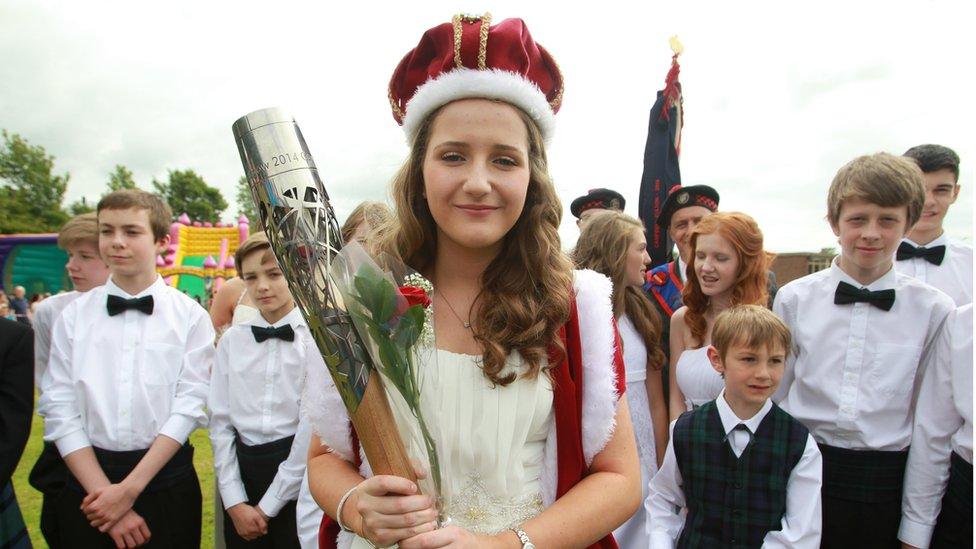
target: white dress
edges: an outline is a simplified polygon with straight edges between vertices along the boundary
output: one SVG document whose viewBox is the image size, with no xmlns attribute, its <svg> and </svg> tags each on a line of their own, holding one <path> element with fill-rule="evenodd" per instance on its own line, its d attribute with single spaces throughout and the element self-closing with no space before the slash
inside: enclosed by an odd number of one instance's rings
<svg viewBox="0 0 976 549">
<path fill-rule="evenodd" d="M 685 406 L 689 411 L 718 397 L 725 385 L 721 376 L 712 366 L 707 356 L 707 345 L 697 349 L 689 349 L 682 352 L 677 362 L 675 375 L 678 386 L 685 398 Z"/>
<path fill-rule="evenodd" d="M 657 470 L 656 451 L 652 419 L 645 382 L 647 374 L 647 351 L 642 338 L 629 318 L 625 315 L 618 319 L 618 328 L 623 345 L 623 353 L 627 381 L 626 392 L 630 414 L 633 425 L 641 468 L 642 501 L 648 497 L 649 482 Z M 620 548 L 624 549 L 635 547 L 646 548 L 650 542 L 646 526 L 646 512 L 643 504 L 632 517 L 612 533 Z"/>
<path fill-rule="evenodd" d="M 552 381 L 545 375 L 532 379 L 520 378 L 506 387 L 492 387 L 476 363 L 477 357 L 438 351 L 436 368 L 421 368 L 433 372 L 436 390 L 429 387 L 420 401 L 433 404 L 437 412 L 431 426 L 444 427 L 439 446 L 444 474 L 445 511 L 455 523 L 476 532 L 497 532 L 529 520 L 556 501 L 559 468 Z M 583 382 L 579 404 L 584 411 L 580 428 L 584 464 L 588 468 L 613 435 L 618 398 L 615 361 L 616 334 L 611 303 L 612 284 L 608 278 L 594 271 L 582 270 L 573 272 Z M 342 459 L 359 463 L 359 472 L 368 479 L 373 473 L 360 446 L 358 456 L 354 456 L 353 435 L 346 410 L 327 371 L 311 368 L 307 371 L 306 392 L 302 398 L 303 413 L 316 435 Z M 368 547 L 364 540 L 356 540 L 349 532 L 339 533 L 337 547 Z M 516 353 L 509 366 L 517 368 L 521 360 Z"/>
<path fill-rule="evenodd" d="M 494 534 L 522 524 L 543 511 L 542 489 L 540 479 L 546 442 L 553 419 L 553 398 L 551 381 L 544 374 L 532 379 L 520 377 L 507 386 L 492 386 L 478 365 L 481 357 L 437 350 L 435 367 L 422 367 L 422 401 L 427 403 L 436 420 L 427 422 L 435 429 L 442 472 L 444 510 L 453 524 L 479 534 Z M 523 366 L 520 355 L 512 353 L 507 367 L 518 370 Z M 355 548 L 370 548 L 365 540 L 358 538 L 351 545 Z M 395 398 L 391 398 L 391 406 L 399 406 Z"/>
</svg>

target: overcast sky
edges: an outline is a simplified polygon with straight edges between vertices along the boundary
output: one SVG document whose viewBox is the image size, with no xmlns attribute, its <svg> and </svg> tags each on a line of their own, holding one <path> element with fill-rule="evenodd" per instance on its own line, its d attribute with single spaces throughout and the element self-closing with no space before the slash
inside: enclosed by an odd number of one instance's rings
<svg viewBox="0 0 976 549">
<path fill-rule="evenodd" d="M 772 252 L 815 250 L 836 244 L 824 218 L 826 189 L 837 168 L 855 156 L 884 150 L 899 154 L 912 145 L 931 142 L 951 146 L 962 156 L 962 196 L 948 214 L 948 234 L 972 242 L 973 167 L 976 162 L 972 76 L 973 2 L 682 2 L 588 3 L 544 2 L 235 2 L 31 2 L 0 0 L 0 127 L 20 134 L 56 157 L 56 172 L 71 174 L 66 201 L 99 196 L 115 163 L 127 166 L 144 189 L 172 169 L 193 168 L 232 203 L 224 219 L 235 217 L 234 188 L 242 170 L 230 126 L 240 116 L 263 107 L 280 106 L 292 111 L 302 129 L 341 220 L 360 199 L 388 199 L 387 183 L 408 152 L 403 135 L 390 114 L 385 87 L 395 65 L 428 28 L 448 20 L 458 10 L 524 19 L 535 39 L 553 54 L 565 75 L 566 91 L 550 156 L 551 171 L 567 211 L 561 233 L 567 247 L 577 238 L 568 203 L 591 187 L 611 187 L 627 197 L 627 212 L 636 215 L 648 111 L 670 65 L 669 36 L 677 34 L 685 46 L 681 74 L 686 99 L 681 167 L 684 184 L 706 183 L 720 190 L 722 210 L 743 210 L 757 218 Z"/>
</svg>

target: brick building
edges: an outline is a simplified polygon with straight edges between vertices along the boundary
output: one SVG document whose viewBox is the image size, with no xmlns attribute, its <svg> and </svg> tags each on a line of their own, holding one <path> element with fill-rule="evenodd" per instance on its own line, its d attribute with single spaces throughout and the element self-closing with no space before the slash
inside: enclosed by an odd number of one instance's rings
<svg viewBox="0 0 976 549">
<path fill-rule="evenodd" d="M 818 252 L 792 252 L 776 254 L 772 267 L 772 270 L 776 276 L 777 285 L 781 287 L 791 281 L 824 269 L 829 267 L 837 252 L 832 248 L 825 248 Z"/>
</svg>

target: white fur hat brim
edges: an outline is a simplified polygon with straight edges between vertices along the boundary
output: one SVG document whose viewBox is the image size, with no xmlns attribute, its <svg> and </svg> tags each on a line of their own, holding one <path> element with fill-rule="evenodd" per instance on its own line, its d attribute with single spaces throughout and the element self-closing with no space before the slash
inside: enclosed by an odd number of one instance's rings
<svg viewBox="0 0 976 549">
<path fill-rule="evenodd" d="M 412 143 L 416 134 L 426 118 L 439 107 L 460 99 L 481 98 L 501 100 L 520 108 L 536 122 L 546 143 L 550 142 L 555 130 L 555 115 L 545 96 L 538 86 L 518 74 L 498 69 L 477 70 L 466 68 L 456 68 L 422 84 L 408 103 L 402 125 L 407 137 L 408 143 Z"/>
</svg>

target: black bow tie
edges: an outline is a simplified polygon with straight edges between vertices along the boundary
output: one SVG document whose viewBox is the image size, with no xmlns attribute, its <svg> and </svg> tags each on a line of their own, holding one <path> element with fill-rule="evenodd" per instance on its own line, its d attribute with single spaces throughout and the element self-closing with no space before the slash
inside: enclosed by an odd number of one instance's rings
<svg viewBox="0 0 976 549">
<path fill-rule="evenodd" d="M 946 249 L 945 245 L 936 246 L 928 248 L 922 246 L 916 247 L 902 240 L 896 253 L 896 260 L 900 261 L 915 258 L 921 258 L 935 265 L 940 265 L 944 259 Z"/>
<path fill-rule="evenodd" d="M 106 307 L 109 316 L 115 316 L 127 310 L 132 309 L 137 310 L 145 314 L 151 315 L 154 307 L 154 302 L 153 297 L 149 295 L 139 298 L 128 299 L 114 295 L 108 295 Z"/>
<path fill-rule="evenodd" d="M 872 291 L 865 288 L 858 288 L 845 282 L 839 282 L 838 286 L 835 293 L 834 303 L 839 305 L 860 302 L 868 303 L 885 311 L 889 311 L 893 306 L 895 299 L 895 289 Z"/>
<path fill-rule="evenodd" d="M 294 332 L 292 327 L 288 324 L 276 328 L 274 327 L 266 327 L 252 326 L 252 333 L 256 341 L 260 343 L 270 338 L 277 338 L 289 342 L 294 341 Z"/>
</svg>

